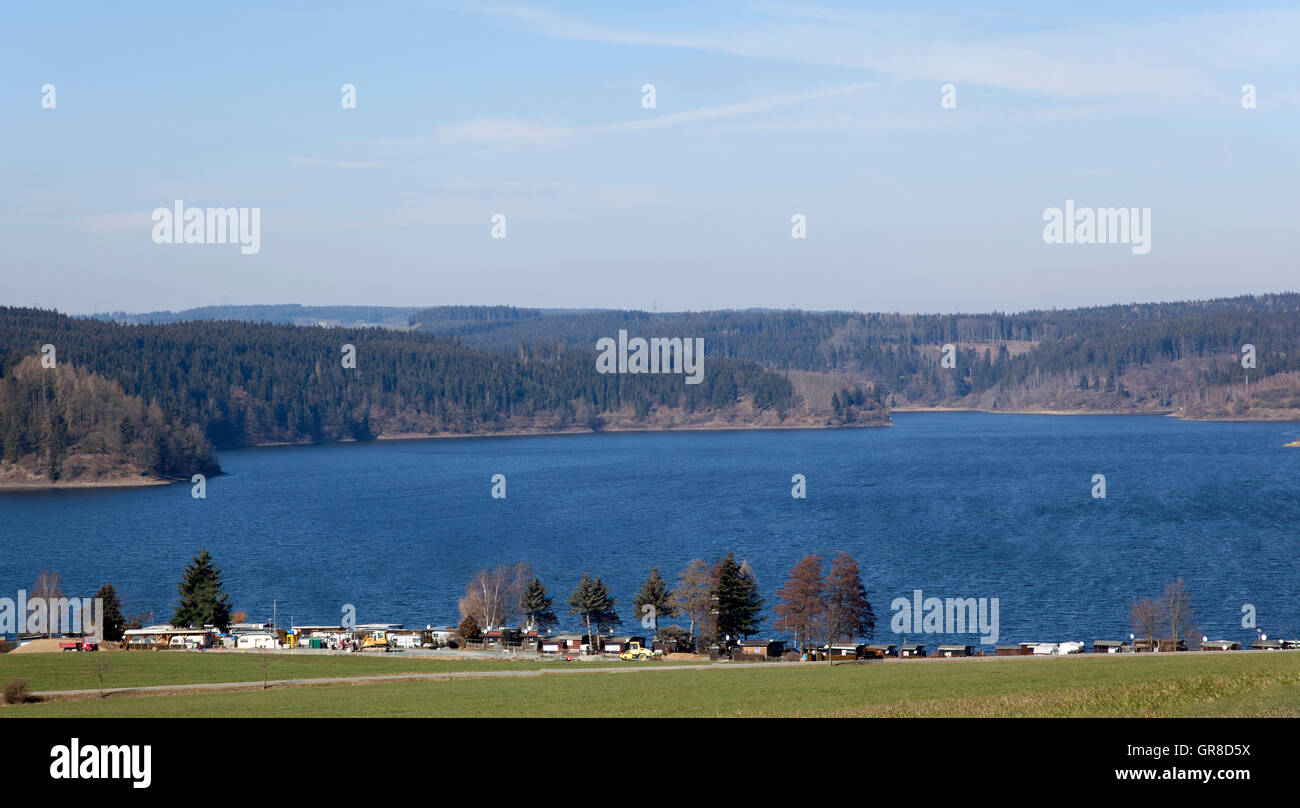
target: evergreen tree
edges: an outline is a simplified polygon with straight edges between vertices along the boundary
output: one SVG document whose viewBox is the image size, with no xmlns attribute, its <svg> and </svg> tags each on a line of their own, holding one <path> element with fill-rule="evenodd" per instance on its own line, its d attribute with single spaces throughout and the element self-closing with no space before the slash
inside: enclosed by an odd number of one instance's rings
<svg viewBox="0 0 1300 808">
<path fill-rule="evenodd" d="M 599 577 L 592 579 L 589 574 L 584 573 L 583 577 L 569 598 L 570 614 L 578 616 L 585 622 L 592 652 L 600 651 L 599 638 L 602 624 L 606 626 L 617 625 L 619 621 L 614 609 L 616 602 L 610 596 L 606 586 Z M 592 629 L 593 623 L 595 627 L 594 634 Z"/>
<path fill-rule="evenodd" d="M 658 640 L 658 620 L 659 616 L 674 617 L 677 612 L 671 593 L 658 568 L 654 568 L 642 585 L 633 602 L 635 619 L 642 621 L 643 627 L 646 616 L 650 617 L 654 640 Z"/>
<path fill-rule="evenodd" d="M 186 568 L 182 579 L 177 586 L 180 600 L 170 624 L 176 627 L 199 627 L 211 625 L 223 630 L 229 626 L 231 609 L 229 598 L 223 588 L 221 571 L 213 564 L 211 556 L 206 549 L 200 548 L 199 553 Z"/>
<path fill-rule="evenodd" d="M 758 630 L 763 599 L 759 595 L 757 582 L 751 570 L 736 561 L 732 552 L 718 561 L 716 582 L 713 592 L 716 601 L 718 634 L 734 639 L 755 634 Z"/>
<path fill-rule="evenodd" d="M 558 621 L 553 608 L 553 600 L 549 596 L 546 588 L 535 575 L 526 586 L 523 595 L 522 608 L 528 622 L 538 633 L 554 627 Z"/>
<path fill-rule="evenodd" d="M 481 637 L 481 629 L 476 619 L 472 615 L 468 614 L 462 620 L 458 629 L 458 635 L 464 640 L 477 639 Z"/>
<path fill-rule="evenodd" d="M 102 638 L 107 641 L 117 642 L 123 639 L 126 625 L 126 621 L 121 610 L 121 603 L 115 590 L 111 583 L 106 583 L 96 592 L 95 599 L 102 599 Z"/>
</svg>

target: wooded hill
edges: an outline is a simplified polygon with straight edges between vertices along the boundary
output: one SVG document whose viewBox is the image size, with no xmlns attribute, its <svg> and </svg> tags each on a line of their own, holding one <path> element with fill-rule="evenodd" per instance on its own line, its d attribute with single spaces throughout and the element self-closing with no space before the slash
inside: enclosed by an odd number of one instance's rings
<svg viewBox="0 0 1300 808">
<path fill-rule="evenodd" d="M 704 337 L 709 357 L 744 358 L 774 369 L 830 372 L 883 391 L 892 406 L 1091 411 L 1148 411 L 1184 409 L 1192 417 L 1300 417 L 1300 294 L 1287 293 L 1190 302 L 1134 304 L 1012 314 L 919 315 L 857 312 L 731 311 L 664 313 L 617 311 L 509 317 L 497 314 L 476 319 L 473 328 L 458 330 L 443 323 L 432 326 L 413 314 L 411 326 L 457 337 L 467 346 L 508 353 L 524 345 L 589 345 L 624 328 L 631 334 Z M 946 343 L 955 346 L 956 368 L 942 367 L 941 350 Z M 1255 368 L 1242 368 L 1242 347 L 1255 345 Z"/>
<path fill-rule="evenodd" d="M 73 381 L 111 382 L 157 417 L 137 424 L 150 436 L 165 428 L 174 444 L 191 446 L 178 438 L 194 426 L 217 448 L 277 442 L 316 442 L 393 435 L 473 434 L 499 432 L 600 429 L 605 427 L 779 424 L 799 402 L 788 379 L 748 361 L 708 358 L 701 384 L 686 385 L 682 374 L 597 374 L 594 346 L 529 348 L 506 355 L 485 352 L 421 333 L 379 328 L 325 328 L 228 321 L 127 325 L 33 309 L 0 308 L 0 381 L 5 382 L 3 441 L 29 468 L 60 452 L 58 412 L 91 425 L 83 432 L 101 451 L 126 455 L 130 446 L 113 444 L 106 432 L 118 414 L 72 391 Z M 201 451 L 193 446 L 188 454 L 177 451 L 177 461 L 145 464 L 159 474 L 188 473 L 184 466 L 204 465 Z M 72 373 L 41 377 L 40 363 L 30 364 L 45 344 L 56 346 L 57 369 L 72 368 Z M 343 367 L 343 345 L 355 346 L 356 368 Z M 46 403 L 54 399 L 70 402 L 55 408 Z"/>
<path fill-rule="evenodd" d="M 187 479 L 194 473 L 211 474 L 219 472 L 209 444 L 198 428 L 173 413 L 168 415 L 157 403 L 147 404 L 139 397 L 127 395 L 118 383 L 64 364 L 48 369 L 33 355 L 4 370 L 0 380 L 0 483 L 23 485 L 38 482 L 132 481 L 140 478 L 163 479 Z"/>
</svg>

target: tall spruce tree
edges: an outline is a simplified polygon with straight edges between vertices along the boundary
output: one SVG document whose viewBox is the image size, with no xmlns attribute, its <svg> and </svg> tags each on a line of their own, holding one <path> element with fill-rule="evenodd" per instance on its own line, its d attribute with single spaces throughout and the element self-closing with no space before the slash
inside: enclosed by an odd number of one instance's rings
<svg viewBox="0 0 1300 808">
<path fill-rule="evenodd" d="M 123 639 L 126 625 L 126 621 L 121 610 L 121 602 L 114 588 L 111 583 L 105 583 L 96 593 L 95 598 L 102 601 L 102 640 L 117 642 Z"/>
<path fill-rule="evenodd" d="M 610 596 L 606 586 L 599 577 L 592 579 L 589 574 L 584 573 L 583 577 L 569 598 L 570 614 L 579 616 L 586 624 L 591 650 L 597 653 L 600 649 L 599 637 L 602 624 L 608 626 L 617 625 L 619 621 L 614 609 L 616 602 Z M 594 633 L 592 627 L 594 623 L 595 629 Z"/>
<path fill-rule="evenodd" d="M 713 592 L 716 601 L 718 634 L 733 640 L 754 634 L 758 631 L 763 600 L 759 595 L 758 585 L 752 571 L 735 560 L 733 553 L 729 552 L 718 562 L 716 583 Z"/>
<path fill-rule="evenodd" d="M 182 579 L 177 586 L 180 600 L 170 624 L 176 627 L 199 627 L 211 625 L 223 630 L 229 626 L 231 609 L 228 595 L 224 592 L 221 571 L 213 564 L 211 556 L 206 549 L 200 548 L 199 553 L 186 568 Z"/>
<path fill-rule="evenodd" d="M 658 568 L 654 568 L 642 585 L 633 602 L 635 618 L 644 626 L 652 629 L 654 640 L 658 640 L 658 620 L 659 616 L 672 617 L 678 613 L 672 595 Z M 648 627 L 645 623 L 647 616 L 651 621 Z"/>
<path fill-rule="evenodd" d="M 522 609 L 529 624 L 538 632 L 555 627 L 558 621 L 553 609 L 554 601 L 549 596 L 546 588 L 535 575 L 525 588 L 522 601 Z"/>
</svg>

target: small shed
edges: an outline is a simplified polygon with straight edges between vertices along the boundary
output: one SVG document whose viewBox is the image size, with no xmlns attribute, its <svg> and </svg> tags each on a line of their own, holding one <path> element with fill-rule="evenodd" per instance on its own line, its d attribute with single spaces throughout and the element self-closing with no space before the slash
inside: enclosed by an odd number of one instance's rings
<svg viewBox="0 0 1300 808">
<path fill-rule="evenodd" d="M 995 656 L 1014 656 L 1021 655 L 1021 647 L 1017 645 L 997 645 L 995 648 Z"/>
<path fill-rule="evenodd" d="M 880 643 L 876 644 L 867 644 L 862 647 L 862 653 L 864 658 L 885 658 L 895 656 L 897 651 L 897 645 L 888 643 Z"/>
<path fill-rule="evenodd" d="M 1092 644 L 1092 653 L 1123 653 L 1126 643 L 1119 640 L 1094 640 Z"/>
<path fill-rule="evenodd" d="M 967 657 L 974 656 L 975 646 L 971 645 L 951 644 L 942 644 L 937 647 L 935 656 L 940 657 Z"/>
<path fill-rule="evenodd" d="M 921 658 L 926 656 L 926 646 L 922 643 L 907 643 L 898 645 L 899 658 Z"/>
<path fill-rule="evenodd" d="M 587 642 L 587 635 L 575 633 L 564 633 L 545 638 L 542 644 L 542 653 L 558 653 L 563 654 L 578 653 Z"/>
<path fill-rule="evenodd" d="M 1200 646 L 1201 650 L 1208 651 L 1217 651 L 1240 650 L 1240 643 L 1238 642 L 1223 640 L 1213 640 L 1204 642 Z"/>
<path fill-rule="evenodd" d="M 1251 643 L 1252 650 L 1280 650 L 1284 648 L 1282 641 L 1278 640 L 1256 640 Z"/>
<path fill-rule="evenodd" d="M 738 644 L 742 654 L 746 656 L 759 656 L 769 659 L 779 658 L 785 652 L 785 642 L 778 640 L 768 640 L 766 641 L 745 641 Z"/>
</svg>

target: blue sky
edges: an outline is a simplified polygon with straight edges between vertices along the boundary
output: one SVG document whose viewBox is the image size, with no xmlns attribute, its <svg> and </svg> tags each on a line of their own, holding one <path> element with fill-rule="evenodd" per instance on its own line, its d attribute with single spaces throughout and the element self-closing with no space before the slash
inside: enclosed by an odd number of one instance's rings
<svg viewBox="0 0 1300 808">
<path fill-rule="evenodd" d="M 176 309 L 217 303 L 498 304 L 675 310 L 756 306 L 940 312 L 1002 310 L 1206 297 L 1296 289 L 1300 147 L 1300 12 L 1199 3 L 1004 4 L 976 13 L 964 3 L 851 5 L 758 3 L 664 4 L 243 3 L 133 5 L 125 17 L 98 3 L 7 3 L 0 31 L 0 262 L 0 302 L 71 311 Z M 1043 211 L 1070 198 L 1080 206 L 1152 208 L 1152 250 L 1141 256 L 1120 245 L 1048 245 L 1042 239 Z M 260 207 L 261 251 L 243 256 L 236 245 L 154 245 L 150 212 L 178 199 L 198 207 Z M 807 216 L 807 239 L 791 239 L 791 215 Z M 507 239 L 489 237 L 495 213 L 507 216 Z M 344 83 L 357 86 L 356 110 L 339 105 Z M 942 109 L 940 87 L 955 84 L 957 108 Z M 57 107 L 41 108 L 41 86 L 55 84 Z M 1257 108 L 1243 110 L 1241 86 L 1257 87 Z M 656 109 L 640 105 L 645 82 L 656 86 Z"/>
</svg>

